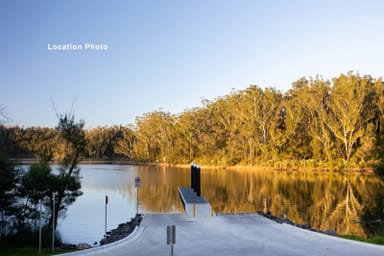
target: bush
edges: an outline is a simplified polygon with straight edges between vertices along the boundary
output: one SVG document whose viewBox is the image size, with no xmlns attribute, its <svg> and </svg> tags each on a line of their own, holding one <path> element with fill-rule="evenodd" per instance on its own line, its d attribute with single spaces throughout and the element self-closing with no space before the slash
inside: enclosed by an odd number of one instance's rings
<svg viewBox="0 0 384 256">
<path fill-rule="evenodd" d="M 18 230 L 18 232 L 7 236 L 2 239 L 0 243 L 2 248 L 13 247 L 33 247 L 38 246 L 39 238 L 39 230 L 32 230 L 32 228 L 24 228 Z M 42 247 L 50 247 L 52 242 L 52 229 L 45 227 L 42 230 Z M 59 245 L 63 243 L 62 242 L 60 233 L 56 231 L 55 236 L 55 245 Z"/>
</svg>

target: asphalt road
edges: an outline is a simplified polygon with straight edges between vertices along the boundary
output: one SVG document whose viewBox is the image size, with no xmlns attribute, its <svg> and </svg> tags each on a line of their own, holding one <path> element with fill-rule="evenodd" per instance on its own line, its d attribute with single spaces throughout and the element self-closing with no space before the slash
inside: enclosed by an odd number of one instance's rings
<svg viewBox="0 0 384 256">
<path fill-rule="evenodd" d="M 116 243 L 79 252 L 65 254 L 66 256 L 85 255 L 133 255 L 137 256 L 158 255 L 170 256 L 171 248 L 166 243 L 166 225 L 176 225 L 176 243 L 174 247 L 174 255 L 193 256 L 199 255 L 242 256 L 254 255 L 277 256 L 323 255 L 368 256 L 384 256 L 384 246 L 375 245 L 348 240 L 322 234 L 302 229 L 286 224 L 279 224 L 257 214 L 220 215 L 214 217 L 194 218 L 184 214 L 146 214 L 139 229 L 135 230 L 130 236 Z"/>
</svg>

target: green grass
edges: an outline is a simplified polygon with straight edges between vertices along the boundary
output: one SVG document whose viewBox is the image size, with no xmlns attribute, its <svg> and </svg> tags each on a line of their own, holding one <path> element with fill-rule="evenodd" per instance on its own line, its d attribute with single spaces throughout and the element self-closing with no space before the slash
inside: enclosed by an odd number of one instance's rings
<svg viewBox="0 0 384 256">
<path fill-rule="evenodd" d="M 45 256 L 52 255 L 51 249 L 43 248 L 41 254 L 39 254 L 38 249 L 39 248 L 0 248 L 0 256 Z M 73 250 L 69 250 L 67 251 L 58 251 L 53 254 L 59 254 L 75 251 Z"/>
<path fill-rule="evenodd" d="M 384 236 L 374 236 L 367 238 L 362 237 L 353 235 L 340 235 L 340 237 L 347 239 L 359 241 L 364 242 L 371 243 L 375 244 L 384 245 Z"/>
</svg>

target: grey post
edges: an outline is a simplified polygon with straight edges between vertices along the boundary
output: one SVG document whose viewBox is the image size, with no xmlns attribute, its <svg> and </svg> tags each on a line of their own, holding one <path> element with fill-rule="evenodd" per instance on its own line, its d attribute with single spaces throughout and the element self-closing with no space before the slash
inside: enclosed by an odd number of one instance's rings
<svg viewBox="0 0 384 256">
<path fill-rule="evenodd" d="M 139 223 L 139 215 L 138 217 L 139 211 L 139 188 L 141 185 L 141 181 L 139 176 L 138 175 L 135 179 L 135 186 L 137 190 L 137 200 L 136 204 L 137 202 L 136 209 L 136 224 L 138 227 Z"/>
<path fill-rule="evenodd" d="M 41 221 L 42 215 L 41 217 L 42 213 L 42 199 L 40 199 L 39 202 L 39 254 L 41 254 L 42 237 L 42 225 Z"/>
<path fill-rule="evenodd" d="M 52 196 L 53 197 L 52 200 L 53 204 L 52 221 L 52 252 L 54 252 L 54 248 L 55 236 L 55 199 L 56 193 L 54 192 Z"/>
<path fill-rule="evenodd" d="M 105 235 L 107 232 L 107 211 L 108 199 L 108 195 L 106 195 L 105 198 Z"/>
<path fill-rule="evenodd" d="M 176 242 L 176 229 L 175 225 L 170 225 L 172 226 L 167 226 L 167 245 L 171 245 L 171 256 L 173 256 L 173 246 Z"/>
</svg>

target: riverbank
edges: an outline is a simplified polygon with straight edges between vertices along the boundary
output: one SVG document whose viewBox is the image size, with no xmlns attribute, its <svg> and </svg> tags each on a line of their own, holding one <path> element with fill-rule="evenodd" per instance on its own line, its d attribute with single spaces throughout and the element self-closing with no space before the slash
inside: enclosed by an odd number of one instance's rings
<svg viewBox="0 0 384 256">
<path fill-rule="evenodd" d="M 156 164 L 144 163 L 128 160 L 114 160 L 96 159 L 82 159 L 79 164 L 85 164 L 83 165 L 92 164 L 107 164 L 126 165 L 154 165 Z M 39 159 L 29 158 L 27 159 L 9 159 L 12 161 L 18 164 L 23 164 L 28 165 L 32 164 L 39 163 Z M 54 159 L 49 163 L 55 164 L 59 164 L 59 160 L 58 159 Z"/>
<path fill-rule="evenodd" d="M 94 246 L 98 243 L 96 243 L 92 246 L 88 244 L 81 243 L 77 245 L 73 244 L 63 244 L 55 248 L 55 254 L 60 254 L 69 252 L 73 252 L 77 253 L 82 251 L 86 251 L 89 249 L 96 249 L 106 245 L 114 243 L 119 241 L 127 237 L 134 231 L 136 227 L 140 226 L 140 224 L 143 218 L 143 214 L 138 214 L 133 218 L 125 223 L 119 224 L 117 228 L 108 231 L 100 241 L 98 246 Z M 29 255 L 27 254 L 21 254 L 24 255 Z"/>
<path fill-rule="evenodd" d="M 201 169 L 220 170 L 230 170 L 241 171 L 245 170 L 249 171 L 286 171 L 309 172 L 327 172 L 342 173 L 346 172 L 351 173 L 359 173 L 374 174 L 376 169 L 372 167 L 360 168 L 346 168 L 342 169 L 332 168 L 310 167 L 291 167 L 281 168 L 277 167 L 259 166 L 248 166 L 244 165 L 226 166 L 201 165 L 200 165 Z M 191 166 L 187 164 L 174 164 L 170 166 L 181 168 L 191 168 Z"/>
<path fill-rule="evenodd" d="M 285 217 L 286 218 L 280 218 L 269 213 L 265 213 L 261 211 L 256 212 L 260 215 L 265 217 L 278 223 L 283 224 L 283 223 L 287 224 L 300 228 L 307 230 L 324 234 L 338 237 L 340 235 L 334 230 L 328 230 L 324 231 L 316 229 L 313 229 L 309 223 L 299 224 L 292 221 Z"/>
<path fill-rule="evenodd" d="M 309 163 L 312 163 L 307 165 L 303 164 L 298 165 L 288 164 L 284 161 L 279 162 L 275 165 L 235 165 L 231 166 L 223 165 L 207 165 L 203 164 L 199 166 L 203 169 L 218 170 L 234 170 L 239 171 L 243 170 L 262 171 L 286 171 L 309 172 L 316 172 L 355 173 L 359 173 L 372 174 L 376 173 L 376 167 L 351 167 L 347 168 L 339 167 L 325 167 L 321 165 L 317 167 L 313 167 L 313 162 L 314 161 L 308 160 Z M 189 164 L 168 163 L 160 162 L 141 162 L 130 160 L 116 159 L 112 160 L 100 159 L 84 159 L 80 161 L 80 164 L 86 165 L 97 164 L 108 164 L 125 165 L 148 166 L 171 167 L 181 168 L 188 169 L 192 166 Z M 25 164 L 27 165 L 37 163 L 40 161 L 37 159 L 10 159 L 18 164 Z M 52 163 L 55 164 L 59 164 L 58 160 L 53 160 Z M 327 163 L 322 163 L 325 165 Z"/>
<path fill-rule="evenodd" d="M 136 226 L 139 226 L 143 218 L 143 214 L 137 214 L 136 216 L 129 221 L 128 222 L 119 224 L 117 228 L 107 232 L 103 239 L 99 242 L 100 246 L 112 243 L 120 240 L 126 237 L 131 234 L 134 230 Z"/>
</svg>

